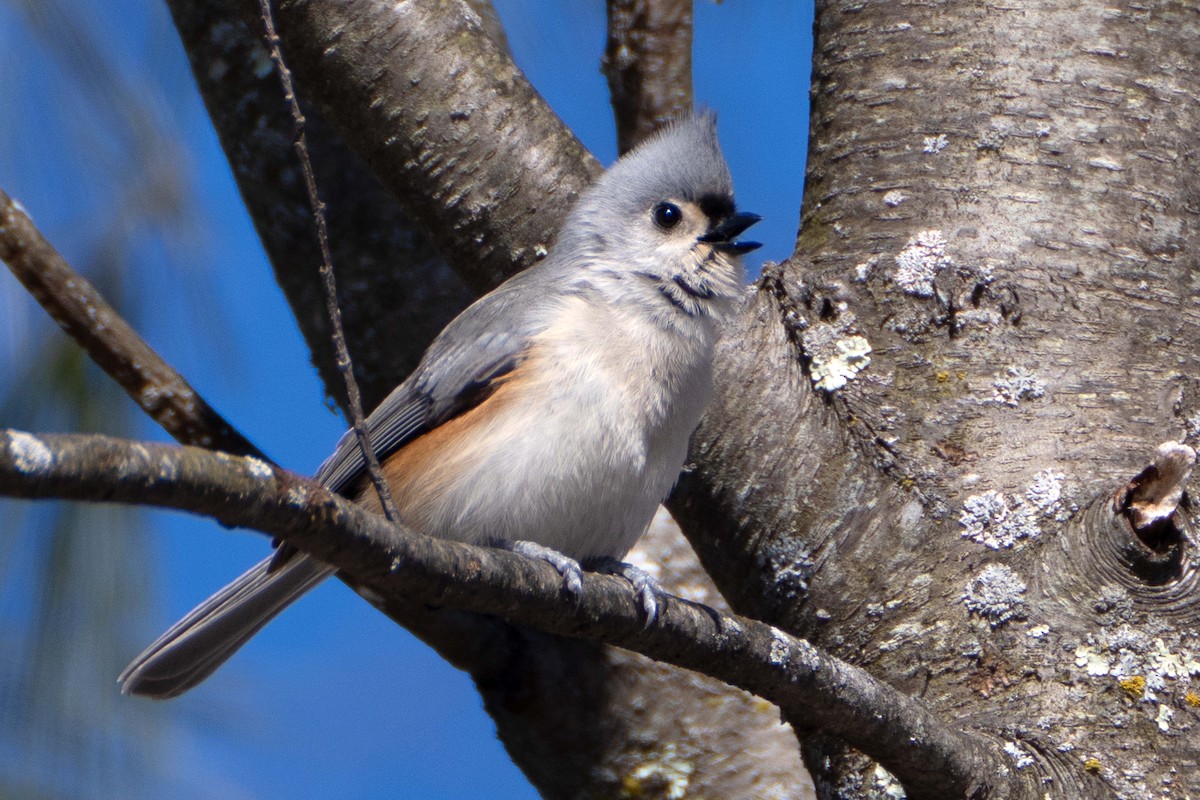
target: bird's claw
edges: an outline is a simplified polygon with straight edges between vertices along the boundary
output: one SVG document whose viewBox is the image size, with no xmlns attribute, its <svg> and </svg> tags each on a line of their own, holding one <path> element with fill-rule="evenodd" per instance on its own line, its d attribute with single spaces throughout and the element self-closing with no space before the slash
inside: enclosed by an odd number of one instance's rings
<svg viewBox="0 0 1200 800">
<path fill-rule="evenodd" d="M 649 627 L 658 618 L 662 600 L 669 595 L 655 578 L 643 570 L 633 565 L 614 558 L 606 558 L 593 565 L 596 571 L 621 577 L 631 584 L 644 617 L 644 627 Z"/>
<path fill-rule="evenodd" d="M 531 541 L 517 540 L 506 545 L 506 549 L 524 556 L 548 563 L 556 569 L 562 578 L 562 589 L 569 594 L 577 601 L 582 598 L 583 590 L 583 569 L 577 561 L 552 548 Z"/>
</svg>

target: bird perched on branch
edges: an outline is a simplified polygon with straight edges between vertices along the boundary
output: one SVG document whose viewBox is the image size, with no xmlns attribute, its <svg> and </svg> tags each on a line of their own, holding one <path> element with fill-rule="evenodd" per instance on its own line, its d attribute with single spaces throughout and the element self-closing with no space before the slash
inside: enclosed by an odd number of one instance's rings
<svg viewBox="0 0 1200 800">
<path fill-rule="evenodd" d="M 705 112 L 673 123 L 624 156 L 584 193 L 569 214 L 549 256 L 469 306 L 438 335 L 413 373 L 370 414 L 365 425 L 403 523 L 424 534 L 476 544 L 500 545 L 554 563 L 571 591 L 581 591 L 580 562 L 622 573 L 635 584 L 649 623 L 656 616 L 656 587 L 647 576 L 619 562 L 646 528 L 676 479 L 710 392 L 714 342 L 743 290 L 742 255 L 759 245 L 736 240 L 759 216 L 735 211 L 731 178 L 717 141 L 715 115 Z M 119 678 L 124 692 L 163 698 L 179 695 L 205 679 L 273 617 L 334 570 L 304 554 L 268 557 L 196 608 L 140 654 Z M 323 484 L 377 512 L 381 508 L 356 439 L 347 433 L 315 475 Z"/>
</svg>

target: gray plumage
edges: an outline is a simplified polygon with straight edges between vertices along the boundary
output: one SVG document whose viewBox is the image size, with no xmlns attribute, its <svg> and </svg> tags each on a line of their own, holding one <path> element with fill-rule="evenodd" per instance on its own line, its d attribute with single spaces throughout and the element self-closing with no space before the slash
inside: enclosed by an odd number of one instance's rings
<svg viewBox="0 0 1200 800">
<path fill-rule="evenodd" d="M 621 159 L 579 198 L 548 257 L 474 303 L 446 327 L 430 346 L 416 370 L 369 415 L 366 425 L 406 525 L 431 535 L 479 544 L 530 540 L 578 560 L 622 557 L 644 530 L 684 464 L 688 437 L 708 401 L 713 347 L 720 325 L 742 292 L 741 254 L 757 245 L 734 241 L 758 217 L 734 212 L 731 179 L 717 142 L 714 115 L 705 113 L 673 124 Z M 332 569 L 299 553 L 281 566 L 265 559 L 177 623 L 134 661 L 120 677 L 123 692 L 172 697 L 201 682 L 282 609 L 330 573 Z M 315 476 L 333 490 L 378 509 L 355 437 L 347 434 Z"/>
</svg>

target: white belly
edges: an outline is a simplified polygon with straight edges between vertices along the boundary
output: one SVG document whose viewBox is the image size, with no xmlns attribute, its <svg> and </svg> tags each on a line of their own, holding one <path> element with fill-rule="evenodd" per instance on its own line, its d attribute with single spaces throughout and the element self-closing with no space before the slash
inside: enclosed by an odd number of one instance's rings
<svg viewBox="0 0 1200 800">
<path fill-rule="evenodd" d="M 402 518 L 430 535 L 478 543 L 533 540 L 577 559 L 602 556 L 621 557 L 632 547 L 675 482 L 686 457 L 688 440 L 705 406 L 710 387 L 712 341 L 707 329 L 685 337 L 674 331 L 640 329 L 572 297 L 557 316 L 571 325 L 552 325 L 538 338 L 528 361 L 497 394 L 503 406 L 473 427 L 470 441 L 440 454 L 421 490 L 402 502 Z"/>
</svg>

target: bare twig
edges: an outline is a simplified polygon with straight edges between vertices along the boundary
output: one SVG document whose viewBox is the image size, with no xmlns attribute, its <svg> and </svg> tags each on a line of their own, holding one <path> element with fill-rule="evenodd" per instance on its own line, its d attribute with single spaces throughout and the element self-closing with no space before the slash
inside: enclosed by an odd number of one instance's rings
<svg viewBox="0 0 1200 800">
<path fill-rule="evenodd" d="M 989 742 L 950 727 L 924 706 L 859 669 L 769 625 L 670 597 L 657 623 L 645 629 L 628 582 L 587 574 L 581 603 L 562 596 L 560 576 L 547 565 L 497 549 L 475 547 L 410 533 L 329 492 L 324 486 L 251 458 L 233 458 L 221 453 L 86 435 L 34 435 L 16 431 L 0 431 L 0 494 L 16 497 L 111 501 L 168 507 L 211 516 L 228 526 L 250 527 L 276 536 L 349 574 L 380 595 L 486 613 L 554 634 L 606 642 L 721 679 L 777 703 L 789 717 L 840 738 L 877 760 L 905 785 L 911 797 L 1019 797 L 1018 780 Z"/>
<path fill-rule="evenodd" d="M 623 154 L 670 120 L 691 110 L 693 102 L 692 62 L 693 0 L 607 0 L 608 38 L 602 67 L 607 79 L 616 121 L 618 149 Z"/>
<path fill-rule="evenodd" d="M 322 259 L 320 269 L 333 342 L 336 350 L 336 364 L 345 384 L 351 423 L 371 481 L 379 497 L 384 514 L 389 521 L 395 522 L 399 519 L 389 487 L 383 475 L 366 427 L 359 388 L 353 373 L 352 361 L 346 344 L 332 263 L 324 205 L 319 196 L 315 177 L 308 154 L 304 117 L 296 97 L 290 71 L 284 61 L 274 23 L 269 0 L 258 0 L 271 57 L 276 67 L 294 123 L 294 145 L 302 170 L 316 228 Z"/>
<path fill-rule="evenodd" d="M 1182 500 L 1196 462 L 1196 453 L 1192 448 L 1179 442 L 1168 441 L 1158 447 L 1151 463 L 1119 490 L 1114 498 L 1114 509 L 1124 512 L 1136 530 L 1140 532 L 1172 519 Z"/>
<path fill-rule="evenodd" d="M 164 361 L 103 298 L 91 283 L 77 273 L 42 235 L 19 202 L 0 190 L 0 258 L 60 326 L 83 347 L 90 357 L 118 383 L 143 410 L 179 442 L 267 459 L 265 455 L 208 405 L 176 370 Z"/>
</svg>

